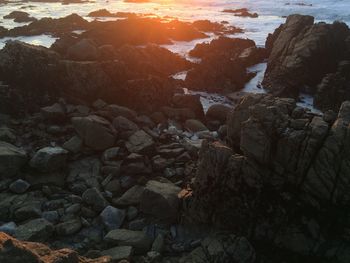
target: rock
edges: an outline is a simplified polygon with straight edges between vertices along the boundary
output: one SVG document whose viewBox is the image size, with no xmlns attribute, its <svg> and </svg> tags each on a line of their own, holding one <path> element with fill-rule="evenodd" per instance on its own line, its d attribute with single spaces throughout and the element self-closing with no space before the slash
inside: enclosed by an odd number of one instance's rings
<svg viewBox="0 0 350 263">
<path fill-rule="evenodd" d="M 3 232 L 10 235 L 14 235 L 16 230 L 17 226 L 15 222 L 7 222 L 9 223 L 2 224 L 0 227 L 0 232 Z"/>
<path fill-rule="evenodd" d="M 35 219 L 28 222 L 22 225 L 18 226 L 18 227 L 15 232 L 15 237 L 21 240 L 32 241 L 40 241 L 44 242 L 50 238 L 54 230 L 54 228 L 52 224 L 46 220 L 42 218 L 38 218 L 40 219 Z"/>
<path fill-rule="evenodd" d="M 205 131 L 209 129 L 202 123 L 198 120 L 192 119 L 190 119 L 186 121 L 185 124 L 186 129 L 187 129 L 192 132 L 196 132 Z"/>
<path fill-rule="evenodd" d="M 72 235 L 76 233 L 82 228 L 82 224 L 80 219 L 78 217 L 77 219 L 73 219 L 60 223 L 55 226 L 55 230 L 57 234 L 61 236 L 65 236 Z"/>
<path fill-rule="evenodd" d="M 113 201 L 114 204 L 120 206 L 139 205 L 140 202 L 142 197 L 142 194 L 145 188 L 144 187 L 139 185 L 135 185 L 127 191 L 119 198 Z"/>
<path fill-rule="evenodd" d="M 72 138 L 65 142 L 61 147 L 68 151 L 73 153 L 77 153 L 81 150 L 83 143 L 82 139 L 81 138 L 77 136 L 73 136 Z"/>
<path fill-rule="evenodd" d="M 100 212 L 108 206 L 108 203 L 97 188 L 89 188 L 91 189 L 88 189 L 83 193 L 82 197 L 85 203 L 91 206 L 96 212 Z"/>
<path fill-rule="evenodd" d="M 133 255 L 133 248 L 130 246 L 119 246 L 106 250 L 102 251 L 101 254 L 105 256 L 110 256 L 111 258 L 114 262 L 118 262 L 122 260 L 130 260 L 132 255 Z"/>
<path fill-rule="evenodd" d="M 128 140 L 125 144 L 129 152 L 134 153 L 143 153 L 148 151 L 153 147 L 154 143 L 152 137 L 142 130 L 139 130 L 130 136 Z"/>
<path fill-rule="evenodd" d="M 153 216 L 160 220 L 170 222 L 175 222 L 178 216 L 179 202 L 178 194 L 181 189 L 173 184 L 167 183 L 163 183 L 151 180 L 146 185 L 141 197 L 140 210 L 145 213 Z"/>
<path fill-rule="evenodd" d="M 227 118 L 227 116 L 232 109 L 232 108 L 222 104 L 215 104 L 210 106 L 206 114 L 206 118 L 209 119 L 214 120 L 218 120 L 222 123 L 225 123 Z"/>
<path fill-rule="evenodd" d="M 100 218 L 107 231 L 109 231 L 120 228 L 125 218 L 126 214 L 125 210 L 118 209 L 111 206 L 108 206 L 101 212 L 100 217 Z"/>
<path fill-rule="evenodd" d="M 12 192 L 19 194 L 21 194 L 25 192 L 29 189 L 30 185 L 29 183 L 21 179 L 19 179 L 17 180 L 11 184 L 10 185 L 9 187 Z"/>
<path fill-rule="evenodd" d="M 263 50 L 256 47 L 254 41 L 246 39 L 220 37 L 217 39 L 213 40 L 209 43 L 197 44 L 195 48 L 190 51 L 190 55 L 202 59 L 200 63 L 195 65 L 194 68 L 187 73 L 185 81 L 187 87 L 192 90 L 205 90 L 210 92 L 235 91 L 242 89 L 247 81 L 253 76 L 247 73 L 246 68 L 262 61 L 265 55 Z"/>
<path fill-rule="evenodd" d="M 45 147 L 36 152 L 32 159 L 31 158 L 30 163 L 29 163 L 31 167 L 41 171 L 47 172 L 54 171 L 64 168 L 66 164 L 66 161 L 68 152 L 62 148 L 60 147 Z"/>
<path fill-rule="evenodd" d="M 186 108 L 190 109 L 195 113 L 197 118 L 199 119 L 203 119 L 204 118 L 204 114 L 203 107 L 200 100 L 200 96 L 196 95 L 184 94 L 176 94 L 173 98 L 172 100 L 174 104 L 177 108 Z"/>
<path fill-rule="evenodd" d="M 17 173 L 26 162 L 27 160 L 26 152 L 23 150 L 11 144 L 4 142 L 0 141 L 0 178 L 12 177 L 17 174 Z"/>
<path fill-rule="evenodd" d="M 280 95 L 291 96 L 296 98 L 301 90 L 307 86 L 314 90 L 326 74 L 331 72 L 335 72 L 339 61 L 344 59 L 349 51 L 347 42 L 350 35 L 350 31 L 346 24 L 338 22 L 332 24 L 318 23 L 314 23 L 314 18 L 310 16 L 294 15 L 290 15 L 287 19 L 285 24 L 275 32 L 273 37 L 274 41 L 269 59 L 267 68 L 262 85 L 275 95 Z"/>
<path fill-rule="evenodd" d="M 153 243 L 152 246 L 151 250 L 159 253 L 162 253 L 164 249 L 165 244 L 163 243 L 165 242 L 164 237 L 162 234 L 158 234 Z"/>
<path fill-rule="evenodd" d="M 86 117 L 72 117 L 72 123 L 75 129 L 86 145 L 94 150 L 98 150 L 99 151 L 104 150 L 113 146 L 115 142 L 115 137 L 110 128 L 110 123 L 105 119 L 101 117 L 93 115 Z"/>
<path fill-rule="evenodd" d="M 108 105 L 106 108 L 107 111 L 111 113 L 113 117 L 117 117 L 121 116 L 128 119 L 128 120 L 132 120 L 136 118 L 137 114 L 134 110 L 129 109 L 129 108 L 113 104 L 112 105 Z"/>
<path fill-rule="evenodd" d="M 113 246 L 113 245 L 124 246 L 130 246 L 134 248 L 136 253 L 138 254 L 145 253 L 151 248 L 152 243 L 152 239 L 147 236 L 144 232 L 140 231 L 133 231 L 125 229 L 116 229 L 118 230 L 114 230 L 110 231 L 105 237 L 104 240 L 109 244 Z"/>
<path fill-rule="evenodd" d="M 123 131 L 132 132 L 132 133 L 136 132 L 139 128 L 135 123 L 122 116 L 119 116 L 113 120 L 113 124 L 114 128 L 118 131 Z"/>
<path fill-rule="evenodd" d="M 16 263 L 29 262 L 33 263 L 50 262 L 63 262 L 90 263 L 111 263 L 111 260 L 107 257 L 102 257 L 94 259 L 89 259 L 81 257 L 74 251 L 69 249 L 52 250 L 47 246 L 41 243 L 26 242 L 20 241 L 3 233 L 0 233 L 0 261 L 5 263 L 6 262 Z"/>
<path fill-rule="evenodd" d="M 98 50 L 94 41 L 93 41 L 89 39 L 83 39 L 71 46 L 67 49 L 67 56 L 69 59 L 81 61 L 89 61 L 98 59 Z"/>
<path fill-rule="evenodd" d="M 9 143 L 15 143 L 16 141 L 16 136 L 12 130 L 5 126 L 1 126 L 3 127 L 0 127 L 0 141 L 3 141 Z"/>
<path fill-rule="evenodd" d="M 36 19 L 32 17 L 27 13 L 22 11 L 13 11 L 9 14 L 4 16 L 3 18 L 6 19 L 14 19 L 14 22 L 21 23 L 31 22 L 36 21 Z"/>
<path fill-rule="evenodd" d="M 56 103 L 51 106 L 49 106 L 41 108 L 41 113 L 44 119 L 55 122 L 56 121 L 61 121 L 65 120 L 66 114 L 64 107 L 61 104 L 57 103 Z"/>
</svg>

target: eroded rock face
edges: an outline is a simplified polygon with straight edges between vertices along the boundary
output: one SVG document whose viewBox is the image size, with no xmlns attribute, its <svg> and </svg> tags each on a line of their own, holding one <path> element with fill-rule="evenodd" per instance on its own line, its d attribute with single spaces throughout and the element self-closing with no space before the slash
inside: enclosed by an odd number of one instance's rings
<svg viewBox="0 0 350 263">
<path fill-rule="evenodd" d="M 3 262 L 20 263 L 24 262 L 37 263 L 46 262 L 44 263 L 55 262 L 68 262 L 87 263 L 107 263 L 111 262 L 110 257 L 102 257 L 95 259 L 89 259 L 79 256 L 76 252 L 69 249 L 52 250 L 47 246 L 41 243 L 27 242 L 20 241 L 0 231 L 0 261 Z"/>
<path fill-rule="evenodd" d="M 336 121 L 329 121 L 296 106 L 295 100 L 275 98 L 266 95 L 251 95 L 244 98 L 228 117 L 228 146 L 217 143 L 203 143 L 199 157 L 199 166 L 193 188 L 193 195 L 189 200 L 189 213 L 192 221 L 211 224 L 243 234 L 252 233 L 253 239 L 267 242 L 299 254 L 309 255 L 315 251 L 318 256 L 325 257 L 335 247 L 330 243 L 342 236 L 342 230 L 349 225 L 334 214 L 339 213 L 346 217 L 348 213 L 343 210 L 350 203 L 349 192 L 350 187 L 349 172 L 349 116 L 350 102 L 343 102 Z M 316 247 L 322 243 L 327 249 L 321 250 Z M 337 230 L 329 225 L 337 224 Z M 334 231 L 340 234 L 333 237 Z M 305 224 L 310 226 L 305 230 Z M 291 239 L 291 232 L 295 233 Z"/>
<path fill-rule="evenodd" d="M 266 73 L 263 84 L 271 92 L 276 95 L 284 95 L 296 97 L 299 91 L 308 87 L 315 88 L 326 74 L 335 71 L 339 61 L 347 58 L 349 54 L 349 44 L 350 30 L 344 23 L 336 22 L 332 24 L 318 23 L 314 24 L 314 18 L 310 16 L 292 15 L 287 18 L 286 23 L 276 30 L 274 34 L 269 37 L 267 45 L 271 52 Z"/>
</svg>

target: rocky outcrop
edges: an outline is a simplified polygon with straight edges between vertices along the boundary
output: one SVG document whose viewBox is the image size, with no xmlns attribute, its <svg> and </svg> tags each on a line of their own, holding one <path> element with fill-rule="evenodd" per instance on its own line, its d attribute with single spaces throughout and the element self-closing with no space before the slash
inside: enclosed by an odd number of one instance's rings
<svg viewBox="0 0 350 263">
<path fill-rule="evenodd" d="M 246 73 L 246 68 L 262 61 L 265 55 L 263 49 L 256 48 L 254 41 L 242 39 L 233 39 L 225 37 L 221 37 L 210 42 L 210 44 L 198 44 L 194 49 L 190 51 L 190 55 L 201 59 L 200 63 L 194 66 L 194 68 L 188 72 L 185 82 L 188 88 L 194 90 L 206 90 L 211 92 L 234 91 L 242 89 L 244 85 L 253 75 Z"/>
<path fill-rule="evenodd" d="M 265 95 L 251 95 L 242 99 L 240 103 L 228 117 L 228 146 L 217 143 L 203 143 L 199 158 L 199 166 L 188 205 L 189 217 L 196 222 L 213 224 L 221 228 L 233 230 L 235 233 L 250 234 L 260 248 L 260 242 L 298 253 L 296 254 L 328 258 L 337 254 L 332 249 L 350 245 L 344 242 L 339 245 L 334 245 L 342 236 L 341 232 L 348 227 L 347 223 L 337 217 L 334 213 L 343 213 L 350 200 L 348 195 L 350 184 L 348 167 L 350 161 L 348 157 L 349 115 L 350 102 L 343 102 L 336 121 L 312 114 L 304 109 L 296 106 L 294 99 L 275 98 Z M 339 259 L 335 262 L 346 262 Z M 334 231 L 340 234 L 334 236 Z"/>
<path fill-rule="evenodd" d="M 20 241 L 0 231 L 0 261 L 5 263 L 8 262 L 15 263 L 28 262 L 37 263 L 46 262 L 44 263 L 65 262 L 90 263 L 107 263 L 112 262 L 108 256 L 95 259 L 89 259 L 79 256 L 75 251 L 68 249 L 52 250 L 47 246 L 41 243 L 27 242 Z"/>
<path fill-rule="evenodd" d="M 275 33 L 268 38 L 267 46 L 271 51 L 268 62 L 268 66 L 262 85 L 275 95 L 283 95 L 297 97 L 300 90 L 315 92 L 315 88 L 326 74 L 335 72 L 338 64 L 342 60 L 346 60 L 349 56 L 349 49 L 350 31 L 346 24 L 338 22 L 332 24 L 320 23 L 314 23 L 314 18 L 310 16 L 292 15 L 287 18 L 286 23 L 276 30 Z"/>
</svg>

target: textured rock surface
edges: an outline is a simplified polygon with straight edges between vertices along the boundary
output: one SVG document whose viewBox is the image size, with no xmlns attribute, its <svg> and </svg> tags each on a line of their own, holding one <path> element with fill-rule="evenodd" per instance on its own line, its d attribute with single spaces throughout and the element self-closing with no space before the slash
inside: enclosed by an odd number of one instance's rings
<svg viewBox="0 0 350 263">
<path fill-rule="evenodd" d="M 335 71 L 339 61 L 346 59 L 349 55 L 349 45 L 350 29 L 343 23 L 336 22 L 332 24 L 318 23 L 314 24 L 314 18 L 310 16 L 294 15 L 290 15 L 287 19 L 285 24 L 274 32 L 274 36 L 270 37 L 269 40 L 274 39 L 273 46 L 270 42 L 268 46 L 272 46 L 267 69 L 264 80 L 262 84 L 274 94 L 292 96 L 296 97 L 300 90 L 305 90 L 307 86 L 314 88 L 320 83 L 323 77 L 327 74 Z"/>
<path fill-rule="evenodd" d="M 44 263 L 65 262 L 88 263 L 107 263 L 111 262 L 110 257 L 103 257 L 95 259 L 89 259 L 79 256 L 75 251 L 68 249 L 52 250 L 47 246 L 41 243 L 25 242 L 17 240 L 9 236 L 2 232 L 0 232 L 0 261 L 5 263 L 9 262 L 14 263 L 21 263 L 25 262 L 32 263 L 39 263 L 46 262 Z"/>
<path fill-rule="evenodd" d="M 326 122 L 323 118 L 298 107 L 292 99 L 281 99 L 263 95 L 251 95 L 244 98 L 229 116 L 228 123 L 228 138 L 230 147 L 217 143 L 204 143 L 201 149 L 197 174 L 193 187 L 194 191 L 189 203 L 190 218 L 196 222 L 214 224 L 219 227 L 233 230 L 237 233 L 253 233 L 254 239 L 273 243 L 278 246 L 298 253 L 310 255 L 314 249 L 316 254 L 327 258 L 336 245 L 332 244 L 330 240 L 339 240 L 339 236 L 332 237 L 334 231 L 341 231 L 349 225 L 345 221 L 335 218 L 334 210 L 340 213 L 350 203 L 349 192 L 350 187 L 349 172 L 349 114 L 350 102 L 343 102 L 336 121 Z M 315 225 L 303 231 L 305 224 Z M 296 233 L 293 238 L 287 238 L 291 232 Z M 337 222 L 336 229 L 328 225 Z M 320 244 L 325 246 L 326 250 L 318 249 Z"/>
</svg>

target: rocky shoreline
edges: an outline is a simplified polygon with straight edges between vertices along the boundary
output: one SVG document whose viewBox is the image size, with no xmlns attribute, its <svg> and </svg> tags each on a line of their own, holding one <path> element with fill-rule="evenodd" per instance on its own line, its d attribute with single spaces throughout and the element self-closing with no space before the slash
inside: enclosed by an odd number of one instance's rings
<svg viewBox="0 0 350 263">
<path fill-rule="evenodd" d="M 333 24 L 315 23 L 312 17 L 292 15 L 266 40 L 266 48 L 260 48 L 251 40 L 221 36 L 209 43 L 197 45 L 189 54 L 198 62 L 192 62 L 158 45 L 174 40 L 190 40 L 203 37 L 209 32 L 219 35 L 239 29 L 203 20 L 190 23 L 175 20 L 169 21 L 99 10 L 90 16 L 124 16 L 123 21 L 89 22 L 76 15 L 58 19 L 43 18 L 23 27 L 0 31 L 4 35 L 49 33 L 60 37 L 50 49 L 10 40 L 0 52 L 0 216 L 0 247 L 0 262 L 78 262 L 233 262 L 242 263 L 265 262 L 348 262 L 350 256 L 349 227 L 349 140 L 350 108 L 348 83 L 350 54 L 350 29 L 339 21 Z M 237 94 L 254 75 L 248 72 L 247 68 L 267 60 L 267 69 L 263 84 L 269 94 Z M 236 95 L 237 104 L 233 107 L 217 104 L 204 112 L 199 95 L 184 94 L 184 89 Z M 323 114 L 316 114 L 297 105 L 296 97 L 305 90 L 315 96 L 315 104 L 323 110 Z M 188 70 L 185 80 L 174 79 L 170 76 Z M 247 10 L 240 10 L 241 14 L 256 17 Z M 78 29 L 85 31 L 80 34 L 71 32 Z"/>
</svg>

